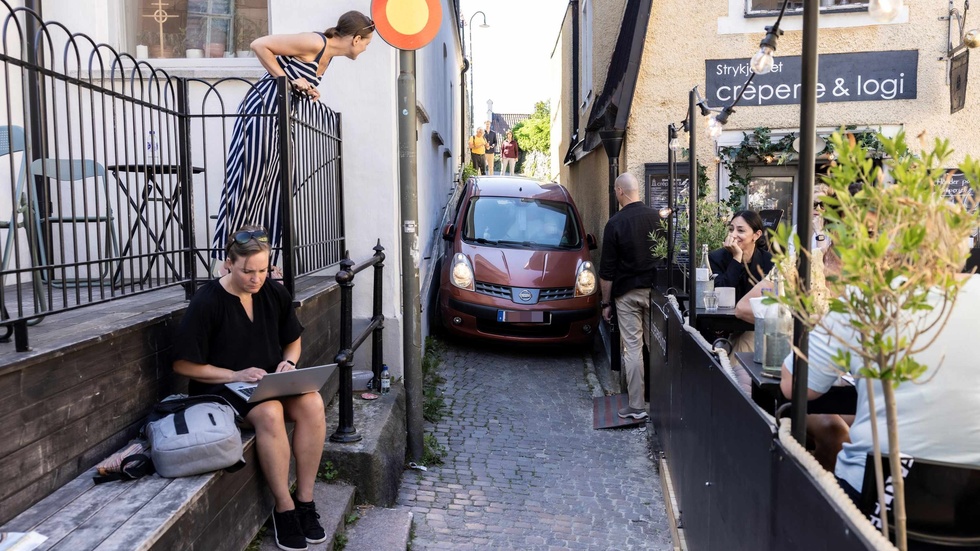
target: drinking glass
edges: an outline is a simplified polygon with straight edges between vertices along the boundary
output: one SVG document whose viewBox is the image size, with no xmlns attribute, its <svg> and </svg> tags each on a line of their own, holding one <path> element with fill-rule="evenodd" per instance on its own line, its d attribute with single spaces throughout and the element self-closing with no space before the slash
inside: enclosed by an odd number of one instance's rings
<svg viewBox="0 0 980 551">
<path fill-rule="evenodd" d="M 719 301 L 717 292 L 713 291 L 707 291 L 703 294 L 705 310 L 708 311 L 715 311 L 718 309 L 718 305 Z"/>
</svg>

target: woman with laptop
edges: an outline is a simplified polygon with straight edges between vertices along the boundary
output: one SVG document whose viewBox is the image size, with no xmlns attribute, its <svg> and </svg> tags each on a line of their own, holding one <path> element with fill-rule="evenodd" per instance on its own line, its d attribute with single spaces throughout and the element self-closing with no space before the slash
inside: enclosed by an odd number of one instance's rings
<svg viewBox="0 0 980 551">
<path fill-rule="evenodd" d="M 273 519 L 276 545 L 282 550 L 307 550 L 307 542 L 320 543 L 326 539 L 313 502 L 313 486 L 324 446 L 326 431 L 323 401 L 318 391 L 255 402 L 246 401 L 226 387 L 226 383 L 243 382 L 256 383 L 268 374 L 294 370 L 300 357 L 302 326 L 298 320 L 288 291 L 280 284 L 268 278 L 270 259 L 269 234 L 261 226 L 246 226 L 228 236 L 224 263 L 225 275 L 204 285 L 195 294 L 178 328 L 174 341 L 174 372 L 190 378 L 189 391 L 190 395 L 213 394 L 224 397 L 255 430 L 258 460 L 275 500 Z M 297 489 L 290 495 L 288 477 L 291 452 L 296 458 Z M 285 422 L 295 422 L 291 451 Z"/>
</svg>

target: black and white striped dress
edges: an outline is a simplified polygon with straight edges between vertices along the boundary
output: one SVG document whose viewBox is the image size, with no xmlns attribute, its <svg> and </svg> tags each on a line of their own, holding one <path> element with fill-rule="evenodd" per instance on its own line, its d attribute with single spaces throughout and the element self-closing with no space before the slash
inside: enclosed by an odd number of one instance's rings
<svg viewBox="0 0 980 551">
<path fill-rule="evenodd" d="M 213 243 L 212 257 L 223 258 L 229 233 L 245 225 L 262 225 L 269 231 L 274 264 L 278 259 L 283 229 L 281 208 L 279 147 L 278 108 L 276 99 L 277 85 L 275 77 L 267 73 L 246 95 L 239 108 L 226 161 L 227 181 L 222 191 Z M 317 74 L 318 65 L 326 46 L 326 36 L 317 32 L 323 38 L 324 46 L 313 61 L 304 61 L 288 56 L 277 56 L 276 60 L 290 82 L 301 77 L 317 87 L 322 77 Z M 311 101 L 304 96 L 301 101 Z"/>
</svg>

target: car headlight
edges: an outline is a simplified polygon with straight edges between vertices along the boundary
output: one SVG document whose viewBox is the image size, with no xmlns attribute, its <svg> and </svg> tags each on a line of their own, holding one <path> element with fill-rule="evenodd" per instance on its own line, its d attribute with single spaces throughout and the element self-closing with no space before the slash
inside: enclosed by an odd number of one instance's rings
<svg viewBox="0 0 980 551">
<path fill-rule="evenodd" d="M 597 292 L 597 279 L 595 270 L 591 262 L 583 262 L 577 270 L 575 281 L 575 289 L 574 296 L 578 297 L 583 296 L 588 296 Z"/>
<path fill-rule="evenodd" d="M 472 267 L 468 258 L 461 253 L 457 253 L 454 257 L 453 262 L 451 267 L 450 280 L 453 285 L 459 288 L 474 291 L 474 276 Z"/>
</svg>

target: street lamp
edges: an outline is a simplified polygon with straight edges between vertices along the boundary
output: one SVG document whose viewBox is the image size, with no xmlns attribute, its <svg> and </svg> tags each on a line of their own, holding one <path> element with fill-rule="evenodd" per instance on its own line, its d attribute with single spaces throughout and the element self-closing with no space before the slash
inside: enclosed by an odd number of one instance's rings
<svg viewBox="0 0 980 551">
<path fill-rule="evenodd" d="M 481 16 L 483 21 L 479 27 L 482 28 L 489 28 L 486 18 L 486 14 L 482 11 L 476 11 L 470 18 L 468 24 L 471 28 L 469 40 L 469 47 L 467 52 L 469 55 L 470 62 L 469 73 L 470 78 L 469 95 L 469 128 L 472 132 L 474 126 L 473 115 L 473 70 L 472 35 L 472 26 L 473 20 L 477 15 Z M 465 33 L 466 24 L 462 24 L 463 32 Z"/>
</svg>

